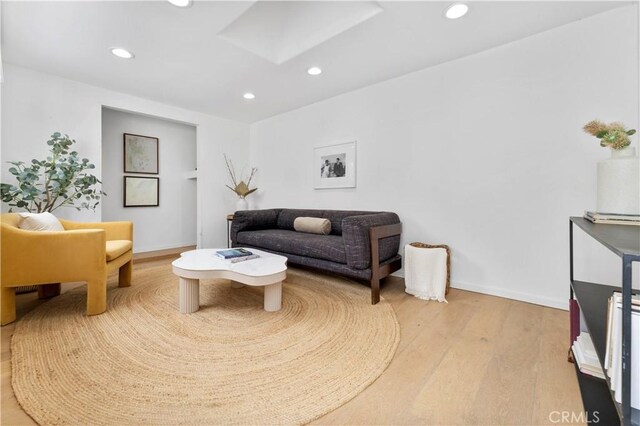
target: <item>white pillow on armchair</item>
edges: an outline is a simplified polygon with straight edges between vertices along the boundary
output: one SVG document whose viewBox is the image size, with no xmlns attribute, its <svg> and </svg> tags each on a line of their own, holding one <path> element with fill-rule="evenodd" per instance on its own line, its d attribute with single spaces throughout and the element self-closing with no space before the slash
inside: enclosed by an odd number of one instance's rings
<svg viewBox="0 0 640 426">
<path fill-rule="evenodd" d="M 32 231 L 64 231 L 64 228 L 58 219 L 54 215 L 49 212 L 39 213 L 30 213 L 26 212 L 18 214 L 22 217 L 22 219 L 19 224 L 20 229 Z"/>
</svg>

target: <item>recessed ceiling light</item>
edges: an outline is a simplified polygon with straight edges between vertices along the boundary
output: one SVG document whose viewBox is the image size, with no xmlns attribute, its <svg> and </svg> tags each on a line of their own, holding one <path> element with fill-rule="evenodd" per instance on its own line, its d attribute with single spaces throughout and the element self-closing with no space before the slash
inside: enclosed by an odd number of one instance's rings
<svg viewBox="0 0 640 426">
<path fill-rule="evenodd" d="M 175 6 L 180 7 L 186 7 L 190 6 L 191 2 L 191 0 L 168 0 L 169 2 Z"/>
<path fill-rule="evenodd" d="M 111 48 L 111 53 L 116 56 L 120 58 L 126 59 L 130 59 L 134 58 L 134 54 L 127 50 L 123 48 L 117 47 L 113 47 L 115 48 Z"/>
<path fill-rule="evenodd" d="M 243 95 L 244 99 L 251 100 L 255 98 L 255 95 L 253 93 L 249 92 L 248 92 Z"/>
<path fill-rule="evenodd" d="M 460 18 L 465 15 L 468 11 L 469 7 L 466 4 L 462 3 L 457 3 L 452 5 L 446 10 L 445 15 L 448 19 L 456 19 Z"/>
<path fill-rule="evenodd" d="M 310 67 L 307 71 L 308 74 L 314 76 L 319 75 L 322 73 L 322 69 L 318 67 Z"/>
</svg>

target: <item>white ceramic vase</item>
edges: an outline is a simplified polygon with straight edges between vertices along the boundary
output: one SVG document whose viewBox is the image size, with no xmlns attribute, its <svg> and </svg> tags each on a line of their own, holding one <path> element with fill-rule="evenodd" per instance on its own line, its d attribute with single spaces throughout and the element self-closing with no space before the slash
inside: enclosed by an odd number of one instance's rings
<svg viewBox="0 0 640 426">
<path fill-rule="evenodd" d="M 248 203 L 245 197 L 239 196 L 237 201 L 236 202 L 236 211 L 247 210 L 248 210 Z"/>
<path fill-rule="evenodd" d="M 603 213 L 628 214 L 636 215 L 640 214 L 640 164 L 634 148 L 627 147 L 621 150 L 611 150 L 611 158 L 598 162 L 597 167 L 597 211 Z"/>
</svg>

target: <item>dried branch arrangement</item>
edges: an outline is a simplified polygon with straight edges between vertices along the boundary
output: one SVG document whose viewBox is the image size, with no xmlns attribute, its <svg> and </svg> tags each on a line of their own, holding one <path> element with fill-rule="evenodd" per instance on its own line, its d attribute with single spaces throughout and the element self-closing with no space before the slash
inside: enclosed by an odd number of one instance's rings
<svg viewBox="0 0 640 426">
<path fill-rule="evenodd" d="M 225 154 L 224 157 L 227 169 L 233 186 L 225 185 L 234 192 L 240 197 L 243 198 L 252 193 L 256 191 L 258 188 L 249 189 L 249 187 L 252 179 L 257 171 L 258 168 L 252 167 L 246 183 L 240 174 L 240 181 L 239 179 L 232 162 Z"/>
</svg>

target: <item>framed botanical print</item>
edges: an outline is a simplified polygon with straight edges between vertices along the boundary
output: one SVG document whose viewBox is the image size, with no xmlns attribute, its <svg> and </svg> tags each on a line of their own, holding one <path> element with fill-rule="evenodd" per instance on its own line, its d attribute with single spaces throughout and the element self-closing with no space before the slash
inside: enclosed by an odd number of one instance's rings
<svg viewBox="0 0 640 426">
<path fill-rule="evenodd" d="M 314 189 L 341 188 L 349 188 L 356 187 L 356 141 L 351 142 L 315 148 L 314 153 L 313 169 L 314 177 Z"/>
<path fill-rule="evenodd" d="M 124 207 L 154 207 L 159 206 L 159 178 L 155 177 L 124 176 Z"/>
<path fill-rule="evenodd" d="M 124 173 L 159 174 L 159 169 L 158 148 L 159 140 L 158 138 L 133 134 L 124 133 L 123 137 L 124 141 Z"/>
</svg>

